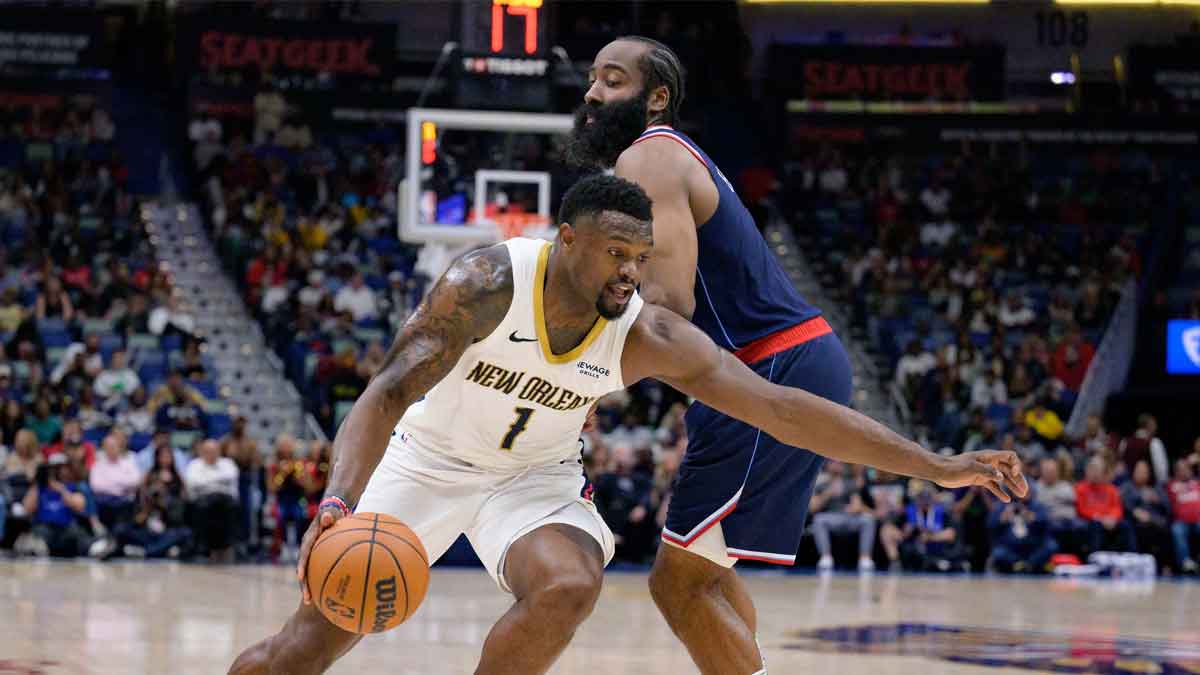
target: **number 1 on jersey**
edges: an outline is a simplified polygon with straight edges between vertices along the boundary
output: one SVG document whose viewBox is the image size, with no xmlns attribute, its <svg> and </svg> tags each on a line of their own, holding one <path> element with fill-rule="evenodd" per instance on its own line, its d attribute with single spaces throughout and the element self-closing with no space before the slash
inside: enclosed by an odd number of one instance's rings
<svg viewBox="0 0 1200 675">
<path fill-rule="evenodd" d="M 511 450 L 517 438 L 522 432 L 526 430 L 528 422 L 535 409 L 519 407 L 515 409 L 517 417 L 511 426 L 501 445 L 501 449 L 506 450 Z"/>
</svg>

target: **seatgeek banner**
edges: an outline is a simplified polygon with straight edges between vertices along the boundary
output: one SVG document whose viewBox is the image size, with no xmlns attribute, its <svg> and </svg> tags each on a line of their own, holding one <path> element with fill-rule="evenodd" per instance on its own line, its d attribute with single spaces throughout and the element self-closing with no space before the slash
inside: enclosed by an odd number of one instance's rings
<svg viewBox="0 0 1200 675">
<path fill-rule="evenodd" d="M 791 99 L 827 100 L 954 101 L 996 101 L 1004 98 L 1005 52 L 1003 47 L 910 47 L 842 45 L 799 45 L 773 44 L 768 51 L 769 84 L 776 93 Z"/>
</svg>

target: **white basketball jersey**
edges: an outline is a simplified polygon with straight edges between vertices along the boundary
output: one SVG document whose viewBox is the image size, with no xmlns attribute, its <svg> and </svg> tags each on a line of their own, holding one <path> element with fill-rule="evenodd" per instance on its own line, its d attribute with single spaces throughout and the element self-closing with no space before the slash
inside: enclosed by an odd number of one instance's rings
<svg viewBox="0 0 1200 675">
<path fill-rule="evenodd" d="M 620 362 L 626 337 L 644 303 L 635 292 L 622 316 L 610 322 L 601 317 L 578 346 L 565 354 L 552 354 L 544 320 L 543 289 L 551 244 L 541 240 L 514 238 L 505 242 L 512 260 L 513 298 L 507 314 L 490 336 L 468 347 L 451 372 L 406 412 L 396 429 L 410 444 L 478 466 L 505 471 L 518 471 L 528 467 L 556 462 L 579 455 L 579 436 L 591 405 L 601 396 L 624 388 Z"/>
</svg>

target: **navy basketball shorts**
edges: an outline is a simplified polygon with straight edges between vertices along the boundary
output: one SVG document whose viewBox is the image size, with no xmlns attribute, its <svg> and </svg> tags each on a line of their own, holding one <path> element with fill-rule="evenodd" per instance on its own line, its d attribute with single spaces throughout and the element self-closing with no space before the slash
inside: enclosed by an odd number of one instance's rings
<svg viewBox="0 0 1200 675">
<path fill-rule="evenodd" d="M 685 421 L 689 442 L 675 482 L 662 537 L 666 543 L 689 550 L 729 568 L 740 558 L 785 565 L 794 564 L 814 486 L 825 460 L 807 449 L 790 446 L 758 429 L 696 401 L 687 411 Z M 842 343 L 834 333 L 827 333 L 749 364 L 761 377 L 778 384 L 802 389 L 840 404 L 849 405 L 852 387 L 850 363 Z"/>
</svg>

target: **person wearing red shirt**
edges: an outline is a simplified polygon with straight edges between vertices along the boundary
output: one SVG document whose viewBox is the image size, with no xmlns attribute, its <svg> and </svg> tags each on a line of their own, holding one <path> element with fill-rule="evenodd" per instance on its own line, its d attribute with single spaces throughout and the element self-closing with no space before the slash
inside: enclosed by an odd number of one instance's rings
<svg viewBox="0 0 1200 675">
<path fill-rule="evenodd" d="M 1168 485 L 1168 493 L 1174 518 L 1171 529 L 1175 545 L 1177 560 L 1183 572 L 1196 574 L 1200 569 L 1190 552 L 1189 539 L 1193 537 L 1200 537 L 1200 480 L 1195 479 L 1191 464 L 1185 459 L 1181 459 L 1176 462 L 1174 479 Z"/>
<path fill-rule="evenodd" d="M 1106 480 L 1107 469 L 1104 460 L 1094 456 L 1087 464 L 1084 481 L 1079 482 L 1076 486 L 1076 506 L 1079 517 L 1088 522 L 1091 552 L 1102 550 L 1106 544 L 1114 546 L 1119 550 L 1128 551 L 1136 551 L 1136 543 L 1133 529 L 1123 518 L 1124 514 L 1120 494 L 1115 485 Z"/>
<path fill-rule="evenodd" d="M 1059 344 L 1052 357 L 1052 372 L 1056 378 L 1062 381 L 1067 389 L 1075 392 L 1079 391 L 1090 364 L 1095 354 L 1095 350 L 1093 346 L 1083 339 L 1078 327 L 1073 327 Z"/>
<path fill-rule="evenodd" d="M 85 467 L 90 470 L 94 463 L 96 455 L 96 448 L 93 443 L 83 440 L 82 428 L 78 420 L 73 419 L 65 421 L 61 434 L 61 440 L 57 443 L 45 446 L 42 451 L 45 459 L 48 461 L 50 457 L 56 454 L 62 454 L 72 460 L 82 459 Z"/>
</svg>

